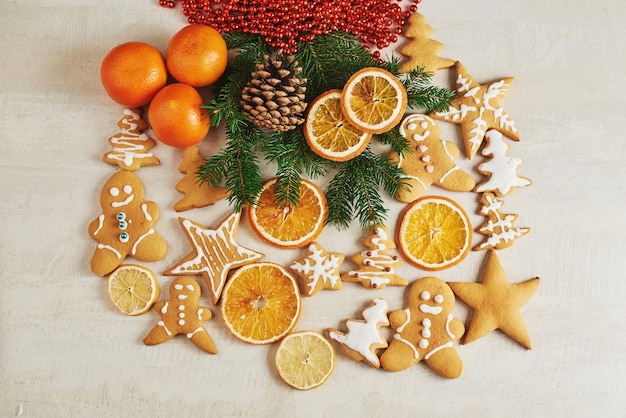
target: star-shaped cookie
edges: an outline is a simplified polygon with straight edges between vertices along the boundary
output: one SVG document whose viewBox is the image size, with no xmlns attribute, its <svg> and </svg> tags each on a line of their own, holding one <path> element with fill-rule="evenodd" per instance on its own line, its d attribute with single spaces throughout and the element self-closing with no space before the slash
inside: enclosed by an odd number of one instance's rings
<svg viewBox="0 0 626 418">
<path fill-rule="evenodd" d="M 392 151 L 389 157 L 391 161 L 397 162 L 397 166 L 403 170 L 405 181 L 410 187 L 403 187 L 399 189 L 395 197 L 399 201 L 407 203 L 412 202 L 423 196 L 431 185 L 435 185 L 451 191 L 469 191 L 474 188 L 475 182 L 472 176 L 464 171 L 455 163 L 455 159 L 459 156 L 460 152 L 457 146 L 450 142 L 442 139 L 439 126 L 428 116 L 421 114 L 410 114 L 401 122 L 399 131 L 410 143 L 413 151 L 404 156 Z"/>
<path fill-rule="evenodd" d="M 518 284 L 509 283 L 499 259 L 495 251 L 491 249 L 483 278 L 481 283 L 457 282 L 448 283 L 455 294 L 459 298 L 473 309 L 473 315 L 463 341 L 464 345 L 481 338 L 495 330 L 499 329 L 526 348 L 531 349 L 531 343 L 528 331 L 521 313 L 521 309 L 533 296 L 541 280 L 537 277 Z"/>
<path fill-rule="evenodd" d="M 197 223 L 185 218 L 178 219 L 185 232 L 189 241 L 193 247 L 192 251 L 179 262 L 162 274 L 167 275 L 181 275 L 202 274 L 211 293 L 213 304 L 217 305 L 228 274 L 229 270 L 260 260 L 264 255 L 236 244 L 234 237 L 239 223 L 240 212 L 234 212 L 214 230 L 209 229 Z"/>
<path fill-rule="evenodd" d="M 457 97 L 451 101 L 449 109 L 443 112 L 433 112 L 428 115 L 434 118 L 461 125 L 467 158 L 472 159 L 479 149 L 483 141 L 487 129 L 495 129 L 515 141 L 520 141 L 519 133 L 510 117 L 500 106 L 503 98 L 513 81 L 513 77 L 504 78 L 482 86 L 474 80 L 458 60 L 455 65 L 457 75 L 456 84 Z"/>
<path fill-rule="evenodd" d="M 290 267 L 302 280 L 304 284 L 304 291 L 307 296 L 312 296 L 320 290 L 325 289 L 338 290 L 342 288 L 342 282 L 340 277 L 339 268 L 345 257 L 342 253 L 328 253 L 318 242 L 314 242 L 308 246 L 308 255 L 292 263 Z"/>
</svg>

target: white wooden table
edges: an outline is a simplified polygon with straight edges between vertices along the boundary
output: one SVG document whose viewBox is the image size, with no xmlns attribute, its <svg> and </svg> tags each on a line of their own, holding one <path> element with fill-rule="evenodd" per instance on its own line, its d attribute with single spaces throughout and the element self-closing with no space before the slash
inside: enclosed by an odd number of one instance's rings
<svg viewBox="0 0 626 418">
<path fill-rule="evenodd" d="M 116 169 L 100 161 L 123 110 L 106 96 L 99 82 L 99 62 L 114 45 L 131 40 L 146 41 L 164 50 L 171 35 L 187 23 L 180 12 L 160 8 L 156 0 L 121 1 L 1 0 L 0 7 L 0 231 L 0 415 L 36 417 L 110 416 L 452 416 L 491 417 L 520 416 L 624 416 L 626 412 L 626 254 L 626 185 L 624 124 L 626 107 L 626 3 L 614 1 L 425 0 L 419 8 L 435 31 L 431 37 L 446 44 L 440 55 L 461 61 L 477 80 L 484 83 L 509 75 L 517 78 L 502 103 L 521 131 L 522 141 L 513 145 L 510 154 L 524 161 L 520 174 L 533 179 L 533 186 L 518 190 L 506 200 L 507 210 L 520 215 L 516 225 L 532 227 L 532 232 L 499 254 L 511 283 L 541 276 L 539 290 L 522 311 L 534 345 L 529 352 L 499 331 L 458 349 L 466 367 L 463 376 L 455 381 L 443 380 L 422 363 L 400 373 L 387 373 L 338 355 L 335 373 L 323 387 L 305 393 L 282 384 L 273 368 L 274 346 L 251 346 L 233 339 L 222 324 L 218 308 L 205 326 L 219 348 L 219 355 L 208 355 L 181 338 L 150 348 L 141 341 L 158 319 L 155 313 L 125 318 L 109 303 L 104 280 L 91 274 L 88 263 L 96 244 L 87 235 L 87 225 L 100 214 L 98 198 L 102 184 Z M 162 165 L 140 169 L 147 197 L 162 207 L 158 230 L 170 244 L 166 259 L 148 266 L 160 273 L 190 251 L 172 206 L 181 196 L 173 189 L 179 178 L 179 151 L 160 144 L 153 149 Z M 325 291 L 304 300 L 304 312 L 297 328 L 323 331 L 328 327 L 343 327 L 345 318 L 355 318 L 374 296 L 386 297 L 393 309 L 405 308 L 405 289 L 388 287 L 377 293 L 348 282 L 340 292 Z M 319 241 L 330 249 L 350 255 L 359 250 L 363 235 L 356 224 L 347 230 L 326 229 Z M 435 275 L 446 281 L 478 281 L 485 252 L 472 252 L 462 264 Z M 258 242 L 244 221 L 237 240 L 266 254 L 266 260 L 286 264 L 302 256 L 304 251 L 277 251 Z M 183 214 L 212 228 L 230 211 L 223 201 L 212 207 Z M 481 225 L 475 193 L 455 194 L 431 188 L 430 193 L 452 196 L 470 212 L 475 226 Z M 202 146 L 204 153 L 214 152 L 224 138 L 214 130 Z M 405 263 L 400 272 L 411 281 L 427 274 Z M 435 82 L 452 88 L 453 77 L 446 70 L 438 74 Z M 391 229 L 403 205 L 389 200 Z M 442 124 L 445 136 L 459 140 L 458 126 Z M 454 314 L 466 322 L 471 312 L 459 301 Z M 164 296 L 171 279 L 160 276 Z M 463 162 L 470 170 L 479 162 Z"/>
</svg>

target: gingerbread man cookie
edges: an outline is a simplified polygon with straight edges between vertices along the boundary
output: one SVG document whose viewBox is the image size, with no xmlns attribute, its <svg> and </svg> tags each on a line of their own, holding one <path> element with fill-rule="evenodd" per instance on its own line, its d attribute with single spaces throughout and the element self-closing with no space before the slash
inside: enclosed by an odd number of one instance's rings
<svg viewBox="0 0 626 418">
<path fill-rule="evenodd" d="M 430 117 L 420 114 L 413 114 L 406 117 L 400 125 L 400 133 L 409 140 L 414 151 L 403 156 L 395 152 L 390 153 L 390 159 L 397 162 L 399 168 L 404 171 L 404 178 L 410 187 L 401 187 L 395 197 L 398 201 L 409 203 L 414 201 L 424 195 L 429 186 L 433 184 L 452 191 L 469 191 L 474 188 L 475 182 L 472 176 L 461 169 L 455 162 L 460 153 L 458 147 L 448 141 L 441 139 L 440 129 Z"/>
<path fill-rule="evenodd" d="M 91 270 L 101 277 L 110 273 L 129 255 L 141 261 L 156 261 L 161 259 L 166 255 L 167 245 L 163 238 L 155 231 L 154 226 L 159 217 L 159 209 L 155 202 L 144 201 L 144 187 L 139 177 L 128 171 L 121 171 L 116 173 L 107 180 L 100 194 L 100 202 L 103 213 L 98 218 L 91 222 L 88 228 L 89 235 L 98 243 L 91 261 Z"/>
<path fill-rule="evenodd" d="M 157 324 L 143 340 L 146 345 L 155 345 L 166 341 L 179 334 L 183 334 L 194 344 L 208 353 L 217 354 L 217 349 L 213 341 L 203 326 L 203 322 L 209 320 L 213 315 L 208 308 L 197 305 L 202 290 L 198 284 L 192 277 L 177 277 L 170 286 L 170 299 L 166 302 L 157 302 L 154 308 L 159 314 L 161 318 Z"/>
<path fill-rule="evenodd" d="M 156 145 L 156 141 L 142 132 L 149 127 L 141 117 L 141 109 L 124 109 L 124 116 L 118 123 L 121 132 L 109 138 L 109 142 L 114 149 L 104 154 L 103 161 L 110 164 L 117 165 L 122 169 L 133 171 L 145 166 L 152 166 L 160 164 L 160 160 L 147 150 Z"/>
<path fill-rule="evenodd" d="M 446 283 L 434 277 L 425 277 L 414 282 L 409 291 L 407 309 L 391 312 L 389 316 L 390 325 L 396 331 L 389 346 L 382 354 L 380 359 L 382 367 L 389 371 L 399 371 L 407 368 L 423 359 L 437 374 L 447 378 L 459 378 L 464 368 L 463 362 L 454 346 L 454 341 L 459 340 L 465 332 L 465 328 L 462 322 L 452 316 L 455 300 L 453 292 Z"/>
</svg>

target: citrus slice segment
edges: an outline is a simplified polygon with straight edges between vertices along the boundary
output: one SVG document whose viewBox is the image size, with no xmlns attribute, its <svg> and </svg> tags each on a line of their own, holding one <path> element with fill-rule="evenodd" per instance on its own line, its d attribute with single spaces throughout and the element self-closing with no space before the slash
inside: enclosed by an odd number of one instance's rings
<svg viewBox="0 0 626 418">
<path fill-rule="evenodd" d="M 291 334 L 284 338 L 279 345 L 275 355 L 275 364 L 278 374 L 285 383 L 299 390 L 306 390 L 315 388 L 325 383 L 334 371 L 336 356 L 333 347 L 327 339 L 315 331 L 299 331 Z"/>
<path fill-rule="evenodd" d="M 321 94 L 311 103 L 305 120 L 304 133 L 307 142 L 312 151 L 323 158 L 333 161 L 342 162 L 350 160 L 361 153 L 368 146 L 372 134 L 360 131 L 348 122 L 341 109 L 341 100 L 342 90 L 334 89 Z"/>
<path fill-rule="evenodd" d="M 120 266 L 109 275 L 108 282 L 108 291 L 111 300 L 118 310 L 127 315 L 134 316 L 142 314 L 146 312 L 153 306 L 160 294 L 160 288 L 155 274 L 149 269 L 136 265 L 129 264 Z"/>
<path fill-rule="evenodd" d="M 289 333 L 298 322 L 301 310 L 301 299 L 297 282 L 282 266 L 268 262 L 250 263 L 237 270 L 225 285 L 222 293 L 221 308 L 222 318 L 230 332 L 239 339 L 250 344 L 268 344 L 279 340 Z"/>
<path fill-rule="evenodd" d="M 369 67 L 358 71 L 350 77 L 344 87 L 341 99 L 341 104 L 344 115 L 353 126 L 362 131 L 377 134 L 385 132 L 389 130 L 399 123 L 403 116 L 408 102 L 406 90 L 399 79 L 389 72 L 379 68 Z"/>
<path fill-rule="evenodd" d="M 399 221 L 397 232 L 398 249 L 409 262 L 423 269 L 432 271 L 441 270 L 455 265 L 462 261 L 467 255 L 472 243 L 472 227 L 468 216 L 464 210 L 454 201 L 445 197 L 435 196 L 426 196 L 415 201 L 406 208 Z"/>
<path fill-rule="evenodd" d="M 288 203 L 277 206 L 276 201 L 275 189 L 276 177 L 265 182 L 257 204 L 250 207 L 248 211 L 248 218 L 252 228 L 258 236 L 266 242 L 281 248 L 300 248 L 308 245 L 320 235 L 324 227 L 328 214 L 328 210 L 326 198 L 322 190 L 312 182 L 302 179 L 301 183 L 299 204 L 295 206 Z"/>
</svg>

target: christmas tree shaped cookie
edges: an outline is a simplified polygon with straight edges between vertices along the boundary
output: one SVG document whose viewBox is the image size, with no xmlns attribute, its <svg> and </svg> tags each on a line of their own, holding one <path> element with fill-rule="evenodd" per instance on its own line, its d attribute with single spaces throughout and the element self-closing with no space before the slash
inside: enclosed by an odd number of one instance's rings
<svg viewBox="0 0 626 418">
<path fill-rule="evenodd" d="M 215 204 L 218 201 L 225 198 L 229 195 L 228 189 L 220 187 L 212 187 L 208 185 L 201 185 L 198 181 L 196 174 L 199 168 L 205 161 L 203 157 L 199 155 L 199 151 L 197 146 L 190 146 L 183 149 L 183 159 L 179 166 L 179 171 L 185 175 L 175 186 L 176 190 L 185 195 L 174 205 L 174 209 L 178 212 L 190 209 L 203 207 Z"/>
<path fill-rule="evenodd" d="M 450 122 L 461 125 L 467 158 L 472 159 L 480 147 L 488 129 L 495 129 L 517 142 L 520 138 L 518 132 L 511 118 L 501 107 L 501 102 L 513 81 L 512 77 L 501 79 L 482 86 L 473 79 L 460 62 L 456 62 L 456 89 L 457 97 L 451 101 L 449 109 L 442 112 L 433 112 L 429 114 L 433 118 Z"/>
<path fill-rule="evenodd" d="M 416 12 L 409 17 L 409 26 L 405 32 L 406 37 L 412 39 L 411 41 L 400 48 L 399 52 L 409 58 L 404 62 L 400 68 L 400 72 L 409 72 L 422 67 L 427 73 L 433 73 L 440 69 L 450 67 L 454 65 L 455 61 L 447 58 L 442 58 L 437 55 L 444 46 L 444 45 L 438 41 L 430 39 L 433 29 L 426 23 L 423 15 Z"/>
<path fill-rule="evenodd" d="M 366 309 L 362 312 L 363 320 L 348 319 L 346 322 L 347 332 L 342 332 L 332 328 L 328 329 L 329 337 L 334 340 L 340 343 L 343 353 L 348 357 L 356 361 L 364 361 L 375 368 L 380 368 L 380 361 L 376 351 L 377 349 L 384 348 L 388 346 L 386 339 L 382 337 L 378 329 L 380 326 L 389 326 L 389 321 L 387 316 L 388 304 L 383 298 L 375 298 L 371 306 Z"/>
<path fill-rule="evenodd" d="M 423 196 L 428 188 L 433 184 L 451 191 L 469 191 L 474 188 L 475 182 L 472 176 L 461 169 L 455 162 L 460 153 L 459 149 L 452 143 L 441 139 L 440 129 L 430 117 L 420 114 L 413 114 L 406 117 L 402 122 L 399 129 L 400 133 L 410 142 L 413 151 L 403 156 L 395 152 L 391 153 L 389 157 L 391 161 L 397 162 L 397 166 L 403 170 L 405 181 L 410 187 L 403 187 L 399 189 L 395 197 L 402 202 L 412 202 Z"/>
<path fill-rule="evenodd" d="M 350 257 L 350 260 L 359 266 L 358 269 L 342 274 L 341 279 L 347 282 L 359 282 L 365 287 L 373 289 L 381 289 L 388 285 L 405 286 L 409 283 L 406 280 L 395 273 L 395 268 L 399 267 L 402 263 L 399 257 L 390 253 L 396 247 L 387 228 L 381 225 L 373 228 L 372 233 L 362 243 L 369 249 Z"/>
<path fill-rule="evenodd" d="M 479 214 L 487 217 L 487 221 L 479 228 L 479 232 L 486 236 L 486 240 L 474 248 L 474 250 L 499 249 L 507 248 L 513 244 L 514 240 L 530 232 L 530 228 L 518 228 L 513 225 L 519 215 L 515 214 L 503 214 L 500 210 L 504 202 L 498 199 L 491 193 L 484 193 L 480 200 L 482 204 Z"/>
<path fill-rule="evenodd" d="M 309 245 L 307 256 L 292 263 L 290 267 L 302 280 L 304 284 L 304 293 L 308 296 L 312 296 L 322 289 L 340 290 L 342 285 L 339 268 L 344 260 L 345 256 L 339 253 L 328 253 L 319 243 L 315 242 Z"/>
<path fill-rule="evenodd" d="M 156 144 L 155 140 L 147 136 L 143 131 L 147 129 L 147 125 L 141 117 L 141 110 L 125 108 L 123 117 L 118 123 L 121 132 L 107 139 L 114 149 L 104 154 L 103 161 L 110 164 L 117 165 L 124 170 L 134 171 L 143 166 L 151 166 L 159 164 L 160 160 L 147 150 L 151 148 Z"/>
<path fill-rule="evenodd" d="M 488 180 L 476 186 L 475 191 L 480 192 L 493 192 L 498 196 L 504 196 L 512 193 L 515 188 L 520 187 L 526 187 L 532 183 L 530 179 L 518 176 L 517 171 L 523 162 L 518 158 L 508 157 L 507 154 L 509 147 L 505 142 L 502 134 L 495 130 L 489 130 L 486 134 L 487 145 L 482 151 L 482 155 L 490 158 L 489 161 L 479 164 L 477 169 L 480 173 L 489 177 Z"/>
</svg>

